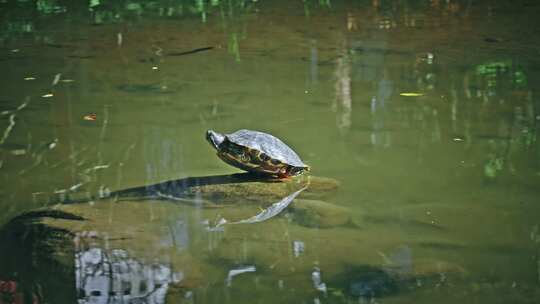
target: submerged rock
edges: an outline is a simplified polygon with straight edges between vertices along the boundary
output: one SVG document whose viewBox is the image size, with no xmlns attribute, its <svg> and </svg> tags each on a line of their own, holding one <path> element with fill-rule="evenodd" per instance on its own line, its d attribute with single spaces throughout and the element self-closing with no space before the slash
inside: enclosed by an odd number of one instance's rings
<svg viewBox="0 0 540 304">
<path fill-rule="evenodd" d="M 410 292 L 416 289 L 427 287 L 431 288 L 440 286 L 448 283 L 448 281 L 461 277 L 465 274 L 465 270 L 460 266 L 447 261 L 427 260 L 409 260 L 407 266 L 394 264 L 380 267 L 369 265 L 348 266 L 346 271 L 333 277 L 329 282 L 329 288 L 340 290 L 339 294 L 343 294 L 347 297 L 364 301 L 371 301 L 375 298 L 385 297 Z"/>
<path fill-rule="evenodd" d="M 344 207 L 318 200 L 298 199 L 291 206 L 289 212 L 292 216 L 293 221 L 301 226 L 310 227 L 326 228 L 344 225 L 351 223 L 350 210 Z"/>
<path fill-rule="evenodd" d="M 350 297 L 361 298 L 373 298 L 392 295 L 398 293 L 400 288 L 399 287 L 398 280 L 386 272 L 382 268 L 366 265 L 351 267 L 345 272 L 332 279 L 329 285 L 330 287 L 337 286 L 344 288 L 345 294 Z"/>
<path fill-rule="evenodd" d="M 254 201 L 277 200 L 287 196 L 291 193 L 307 187 L 302 196 L 322 196 L 326 192 L 334 191 L 338 188 L 339 184 L 336 180 L 322 177 L 309 176 L 286 180 L 263 179 L 248 181 L 242 181 L 218 184 L 199 185 L 191 187 L 185 192 L 188 195 L 197 195 L 216 202 L 231 202 L 236 203 L 244 201 Z"/>
</svg>

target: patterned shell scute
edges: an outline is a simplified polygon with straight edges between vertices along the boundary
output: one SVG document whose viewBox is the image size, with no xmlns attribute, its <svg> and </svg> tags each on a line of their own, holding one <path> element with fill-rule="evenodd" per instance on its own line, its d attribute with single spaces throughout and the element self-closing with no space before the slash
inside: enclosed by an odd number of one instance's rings
<svg viewBox="0 0 540 304">
<path fill-rule="evenodd" d="M 229 141 L 239 145 L 260 151 L 266 154 L 270 157 L 296 167 L 304 167 L 308 166 L 303 163 L 298 155 L 289 147 L 279 139 L 269 134 L 261 132 L 242 129 L 230 134 L 226 135 Z"/>
</svg>

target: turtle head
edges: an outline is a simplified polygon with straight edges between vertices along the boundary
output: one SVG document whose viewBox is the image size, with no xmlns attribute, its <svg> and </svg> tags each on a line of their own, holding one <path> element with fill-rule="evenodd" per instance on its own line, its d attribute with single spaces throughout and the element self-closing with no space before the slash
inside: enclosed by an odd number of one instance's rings
<svg viewBox="0 0 540 304">
<path fill-rule="evenodd" d="M 224 141 L 225 137 L 224 135 L 216 132 L 212 130 L 208 130 L 206 133 L 206 138 L 209 143 L 216 149 L 218 149 L 220 144 Z"/>
</svg>

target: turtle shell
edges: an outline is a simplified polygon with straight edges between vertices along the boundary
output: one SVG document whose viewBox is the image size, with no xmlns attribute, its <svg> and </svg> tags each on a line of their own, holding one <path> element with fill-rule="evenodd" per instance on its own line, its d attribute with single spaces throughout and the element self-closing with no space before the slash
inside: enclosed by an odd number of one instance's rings
<svg viewBox="0 0 540 304">
<path fill-rule="evenodd" d="M 309 168 L 292 149 L 279 139 L 269 134 L 257 131 L 241 129 L 231 134 L 226 134 L 224 142 L 220 146 L 220 150 L 218 154 L 223 160 L 232 165 L 248 171 L 256 171 L 281 175 L 288 175 L 293 176 L 309 170 Z"/>
</svg>

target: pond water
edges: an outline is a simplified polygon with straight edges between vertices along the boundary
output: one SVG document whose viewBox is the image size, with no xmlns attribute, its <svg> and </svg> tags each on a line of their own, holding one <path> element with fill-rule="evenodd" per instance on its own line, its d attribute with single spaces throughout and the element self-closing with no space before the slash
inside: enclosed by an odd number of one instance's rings
<svg viewBox="0 0 540 304">
<path fill-rule="evenodd" d="M 411 1 L 266 1 L 229 0 L 171 1 L 28 1 L 0 0 L 0 66 L 4 74 L 0 87 L 0 303 L 458 303 L 538 303 L 540 299 L 540 56 L 539 3 L 532 1 Z M 308 176 L 276 183 L 253 179 L 221 161 L 204 137 L 207 129 L 228 133 L 242 128 L 270 132 L 291 146 L 312 169 Z M 133 189 L 124 197 L 114 196 L 122 189 Z"/>
</svg>

